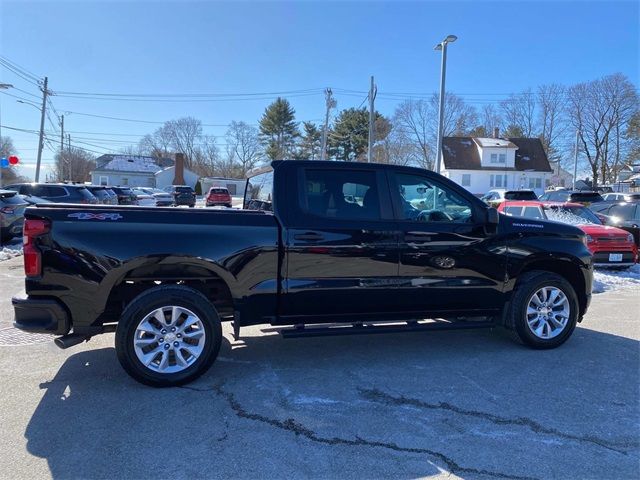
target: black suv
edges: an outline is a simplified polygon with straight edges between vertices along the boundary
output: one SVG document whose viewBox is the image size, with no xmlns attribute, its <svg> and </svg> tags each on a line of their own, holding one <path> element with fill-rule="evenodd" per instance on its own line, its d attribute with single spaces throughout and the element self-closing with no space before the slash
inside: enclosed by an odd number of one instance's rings
<svg viewBox="0 0 640 480">
<path fill-rule="evenodd" d="M 592 191 L 581 191 L 559 190 L 554 191 L 549 191 L 544 193 L 539 199 L 541 201 L 565 202 L 580 203 L 587 206 L 592 203 L 603 202 L 603 197 L 598 192 Z"/>
<path fill-rule="evenodd" d="M 174 185 L 169 193 L 172 193 L 174 197 L 174 203 L 176 206 L 183 205 L 187 205 L 192 208 L 195 207 L 196 200 L 196 196 L 194 191 L 192 187 L 183 185 Z"/>
<path fill-rule="evenodd" d="M 59 203 L 86 204 L 96 204 L 100 203 L 96 197 L 82 184 L 44 183 L 20 183 L 5 186 L 6 189 L 16 191 L 21 194 L 39 197 L 52 202 Z"/>
<path fill-rule="evenodd" d="M 137 205 L 137 197 L 129 187 L 123 187 L 117 186 L 119 187 L 109 187 L 114 191 L 117 196 L 117 203 L 120 205 Z"/>
<path fill-rule="evenodd" d="M 88 185 L 87 188 L 98 200 L 100 204 L 114 205 L 118 204 L 117 198 L 114 192 L 106 186 L 102 186 Z"/>
</svg>

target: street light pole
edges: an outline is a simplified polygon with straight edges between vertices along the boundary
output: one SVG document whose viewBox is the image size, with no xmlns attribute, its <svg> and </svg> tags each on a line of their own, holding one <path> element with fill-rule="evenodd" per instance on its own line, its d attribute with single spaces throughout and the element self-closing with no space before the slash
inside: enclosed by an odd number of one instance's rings
<svg viewBox="0 0 640 480">
<path fill-rule="evenodd" d="M 40 131 L 37 158 L 36 168 L 35 175 L 35 183 L 39 182 L 40 171 L 42 152 L 44 144 L 44 126 L 46 110 L 46 102 L 48 91 L 48 78 L 46 77 L 44 78 L 43 93 L 43 97 L 41 113 Z"/>
<path fill-rule="evenodd" d="M 457 40 L 456 35 L 448 35 L 445 39 L 434 47 L 434 50 L 442 50 L 441 63 L 440 94 L 439 103 L 438 128 L 435 167 L 436 174 L 441 172 L 441 155 L 444 126 L 444 113 L 445 91 L 446 65 L 446 61 L 447 45 Z"/>
</svg>

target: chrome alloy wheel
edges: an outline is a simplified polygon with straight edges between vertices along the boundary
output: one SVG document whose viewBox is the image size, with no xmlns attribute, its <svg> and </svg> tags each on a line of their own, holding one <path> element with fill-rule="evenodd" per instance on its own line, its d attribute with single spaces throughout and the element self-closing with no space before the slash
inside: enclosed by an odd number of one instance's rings
<svg viewBox="0 0 640 480">
<path fill-rule="evenodd" d="M 541 288 L 534 293 L 527 304 L 526 320 L 530 331 L 537 337 L 544 340 L 555 338 L 563 332 L 569 320 L 570 314 L 570 309 L 569 300 L 562 290 L 558 288 L 549 286 Z"/>
<path fill-rule="evenodd" d="M 194 363 L 202 353 L 205 345 L 206 334 L 202 320 L 190 310 L 177 306 L 164 306 L 153 311 L 144 317 L 137 326 L 133 339 L 136 356 L 146 368 L 159 373 L 174 373 L 182 371 Z"/>
</svg>

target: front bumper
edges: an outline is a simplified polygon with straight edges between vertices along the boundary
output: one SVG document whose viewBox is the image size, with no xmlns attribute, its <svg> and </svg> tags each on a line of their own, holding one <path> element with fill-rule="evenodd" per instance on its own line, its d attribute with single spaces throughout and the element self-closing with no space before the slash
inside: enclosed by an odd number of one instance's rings
<svg viewBox="0 0 640 480">
<path fill-rule="evenodd" d="M 14 308 L 14 327 L 27 332 L 36 333 L 45 333 L 59 335 L 64 335 L 70 332 L 71 327 L 70 316 L 62 303 L 57 300 L 49 298 L 33 298 L 24 294 L 12 298 L 12 304 Z"/>
</svg>

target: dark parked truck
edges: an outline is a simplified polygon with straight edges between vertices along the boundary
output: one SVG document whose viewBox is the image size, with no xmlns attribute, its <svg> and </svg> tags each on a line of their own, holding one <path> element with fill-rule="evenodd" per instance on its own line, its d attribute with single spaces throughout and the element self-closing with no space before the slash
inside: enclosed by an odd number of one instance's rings
<svg viewBox="0 0 640 480">
<path fill-rule="evenodd" d="M 79 206 L 47 204 L 26 209 L 24 256 L 27 294 L 13 299 L 16 326 L 24 331 L 57 334 L 56 344 L 65 348 L 104 332 L 115 332 L 116 351 L 123 368 L 136 380 L 159 387 L 189 383 L 208 369 L 219 353 L 222 321 L 231 321 L 236 338 L 244 326 L 263 324 L 277 325 L 284 336 L 328 335 L 502 326 L 513 331 L 520 341 L 536 349 L 554 348 L 568 339 L 590 304 L 593 264 L 582 230 L 567 224 L 504 216 L 443 176 L 415 168 L 371 164 L 302 161 L 279 161 L 249 177 L 243 210 L 146 208 L 133 206 Z"/>
</svg>

